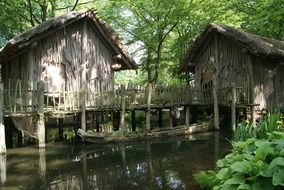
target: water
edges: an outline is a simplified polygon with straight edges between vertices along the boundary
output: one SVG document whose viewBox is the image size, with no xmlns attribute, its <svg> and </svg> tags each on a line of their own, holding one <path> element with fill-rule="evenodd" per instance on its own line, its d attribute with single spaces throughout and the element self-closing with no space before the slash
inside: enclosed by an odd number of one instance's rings
<svg viewBox="0 0 284 190">
<path fill-rule="evenodd" d="M 31 147 L 12 149 L 8 150 L 7 155 L 0 158 L 0 176 L 1 184 L 0 189 L 26 189 L 33 190 L 46 189 L 55 190 L 100 189 L 104 189 L 108 190 L 117 189 L 129 190 L 148 189 L 199 189 L 191 174 L 201 170 L 214 168 L 215 162 L 218 158 L 223 157 L 231 148 L 231 144 L 225 139 L 226 135 L 217 133 L 207 133 L 194 136 L 173 138 L 149 143 L 143 142 L 125 145 L 75 145 L 49 144 L 45 150 L 39 150 L 35 147 Z"/>
</svg>

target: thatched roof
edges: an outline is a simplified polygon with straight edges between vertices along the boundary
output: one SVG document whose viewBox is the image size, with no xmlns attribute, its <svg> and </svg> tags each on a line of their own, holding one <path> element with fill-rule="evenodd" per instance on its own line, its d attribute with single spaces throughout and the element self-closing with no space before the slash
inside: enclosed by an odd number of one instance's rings
<svg viewBox="0 0 284 190">
<path fill-rule="evenodd" d="M 133 59 L 129 54 L 122 44 L 120 39 L 113 29 L 97 15 L 94 11 L 90 10 L 85 12 L 77 12 L 73 11 L 65 14 L 44 22 L 36 26 L 30 30 L 23 33 L 19 35 L 8 41 L 8 42 L 4 47 L 0 49 L 0 64 L 2 60 L 8 59 L 13 56 L 23 51 L 35 42 L 51 34 L 56 31 L 65 27 L 75 22 L 81 21 L 83 19 L 88 19 L 91 23 L 95 25 L 99 32 L 105 39 L 117 54 L 122 56 L 122 63 L 124 69 L 136 69 L 137 65 Z"/>
<path fill-rule="evenodd" d="M 228 38 L 236 41 L 242 44 L 246 49 L 250 53 L 256 56 L 279 60 L 284 60 L 284 43 L 280 41 L 273 39 L 260 36 L 254 34 L 239 30 L 229 26 L 213 24 L 209 24 L 205 30 L 201 33 L 191 45 L 189 49 L 184 57 L 180 66 L 180 72 L 188 71 L 192 67 L 196 64 L 197 60 L 197 56 L 198 54 L 206 44 L 206 43 L 214 33 L 218 33 Z"/>
</svg>

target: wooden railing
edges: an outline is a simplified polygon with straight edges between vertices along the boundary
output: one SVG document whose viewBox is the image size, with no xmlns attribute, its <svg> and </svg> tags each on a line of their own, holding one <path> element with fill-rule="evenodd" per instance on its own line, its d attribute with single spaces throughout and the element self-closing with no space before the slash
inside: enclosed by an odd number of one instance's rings
<svg viewBox="0 0 284 190">
<path fill-rule="evenodd" d="M 130 88 L 120 87 L 115 90 L 101 93 L 90 91 L 92 90 L 68 91 L 51 91 L 46 88 L 34 88 L 34 89 L 22 87 L 20 81 L 15 89 L 12 88 L 4 89 L 4 111 L 6 114 L 25 113 L 31 113 L 38 112 L 40 107 L 44 107 L 44 112 L 59 113 L 77 112 L 81 110 L 82 104 L 81 98 L 85 96 L 85 104 L 86 110 L 117 109 L 121 108 L 122 104 L 125 104 L 126 109 L 133 109 L 141 107 L 141 108 L 146 107 L 146 102 L 147 92 L 146 87 L 137 86 L 133 86 Z M 176 87 L 178 86 L 155 86 L 152 93 L 151 102 L 151 106 L 162 106 L 184 105 L 193 104 L 197 105 L 206 104 L 213 104 L 212 89 L 208 89 L 202 90 L 186 86 Z M 217 89 L 218 103 L 221 104 L 230 105 L 232 101 L 232 87 Z M 248 94 L 247 90 L 239 87 L 234 87 L 236 94 L 236 104 L 248 104 L 250 99 L 246 98 Z M 42 98 L 44 99 L 44 105 L 39 105 Z M 42 89 L 42 92 L 37 89 Z"/>
</svg>

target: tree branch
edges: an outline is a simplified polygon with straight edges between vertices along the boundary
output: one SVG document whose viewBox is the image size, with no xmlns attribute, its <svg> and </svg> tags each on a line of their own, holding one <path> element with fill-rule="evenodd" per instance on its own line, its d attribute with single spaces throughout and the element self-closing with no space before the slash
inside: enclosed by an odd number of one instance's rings
<svg viewBox="0 0 284 190">
<path fill-rule="evenodd" d="M 71 10 L 72 11 L 74 11 L 76 7 L 78 4 L 79 0 L 76 0 L 76 1 Z"/>
</svg>

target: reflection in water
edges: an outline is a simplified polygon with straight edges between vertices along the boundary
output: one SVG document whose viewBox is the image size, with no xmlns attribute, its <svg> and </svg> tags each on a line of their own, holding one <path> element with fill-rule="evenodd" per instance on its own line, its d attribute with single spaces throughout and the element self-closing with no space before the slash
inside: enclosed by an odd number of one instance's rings
<svg viewBox="0 0 284 190">
<path fill-rule="evenodd" d="M 6 155 L 4 154 L 0 154 L 0 172 L 1 184 L 4 184 L 6 180 Z"/>
<path fill-rule="evenodd" d="M 176 138 L 163 140 L 155 143 L 147 143 L 143 142 L 127 145 L 99 145 L 77 146 L 49 145 L 46 150 L 33 148 L 12 149 L 8 151 L 7 158 L 7 181 L 1 188 L 30 189 L 37 189 L 62 190 L 92 189 L 96 190 L 107 189 L 199 189 L 193 179 L 192 174 L 200 170 L 214 168 L 215 160 L 219 158 L 220 154 L 224 155 L 224 151 L 231 148 L 228 142 L 223 136 L 216 133 L 194 136 L 189 138 Z M 2 171 L 2 164 L 4 159 L 1 158 L 1 180 L 3 184 Z"/>
</svg>

